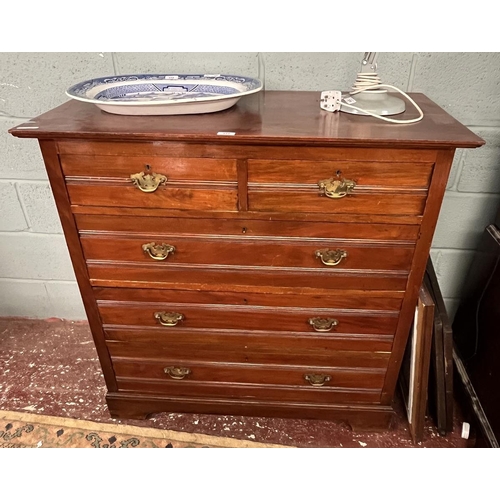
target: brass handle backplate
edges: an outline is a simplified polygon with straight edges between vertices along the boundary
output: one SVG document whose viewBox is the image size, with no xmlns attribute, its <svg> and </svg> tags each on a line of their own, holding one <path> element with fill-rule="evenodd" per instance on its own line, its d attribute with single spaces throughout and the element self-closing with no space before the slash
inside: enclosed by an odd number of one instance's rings
<svg viewBox="0 0 500 500">
<path fill-rule="evenodd" d="M 137 188 L 146 193 L 150 193 L 156 191 L 159 186 L 167 182 L 167 177 L 161 174 L 149 173 L 149 166 L 147 166 L 147 171 L 129 175 L 132 182 Z"/>
<path fill-rule="evenodd" d="M 150 242 L 152 243 L 143 244 L 142 248 L 145 254 L 155 260 L 165 260 L 169 255 L 175 253 L 175 247 L 171 245 L 165 244 L 157 244 L 154 242 Z"/>
<path fill-rule="evenodd" d="M 176 326 L 180 321 L 184 320 L 184 315 L 180 313 L 172 312 L 154 312 L 154 318 L 158 320 L 161 325 L 169 327 Z"/>
<path fill-rule="evenodd" d="M 180 367 L 171 366 L 169 367 L 165 367 L 163 371 L 173 379 L 177 380 L 181 380 L 188 376 L 191 372 L 190 368 Z"/>
<path fill-rule="evenodd" d="M 341 198 L 352 192 L 356 185 L 356 181 L 345 179 L 332 177 L 332 178 L 323 180 L 318 182 L 318 185 L 320 189 L 320 193 L 330 198 Z"/>
<path fill-rule="evenodd" d="M 321 374 L 304 374 L 304 379 L 309 382 L 312 386 L 316 387 L 320 387 L 325 385 L 325 384 L 331 380 L 331 378 L 329 375 Z"/>
<path fill-rule="evenodd" d="M 316 318 L 311 318 L 307 321 L 313 328 L 316 332 L 328 332 L 330 331 L 339 324 L 338 320 L 331 318 L 324 318 L 314 317 Z"/>
<path fill-rule="evenodd" d="M 318 258 L 320 258 L 322 263 L 327 266 L 337 266 L 343 259 L 347 258 L 348 253 L 344 250 L 336 249 L 338 250 L 323 249 L 325 250 L 317 250 L 314 255 Z"/>
</svg>

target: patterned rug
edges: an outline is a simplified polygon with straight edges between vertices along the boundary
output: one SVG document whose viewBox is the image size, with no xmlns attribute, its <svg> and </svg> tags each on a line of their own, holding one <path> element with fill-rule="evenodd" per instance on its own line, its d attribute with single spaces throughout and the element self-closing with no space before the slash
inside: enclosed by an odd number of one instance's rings
<svg viewBox="0 0 500 500">
<path fill-rule="evenodd" d="M 125 425 L 105 424 L 88 421 L 26 413 L 9 411 L 0 411 L 0 448 L 283 448 L 284 446 L 220 437 Z"/>
</svg>

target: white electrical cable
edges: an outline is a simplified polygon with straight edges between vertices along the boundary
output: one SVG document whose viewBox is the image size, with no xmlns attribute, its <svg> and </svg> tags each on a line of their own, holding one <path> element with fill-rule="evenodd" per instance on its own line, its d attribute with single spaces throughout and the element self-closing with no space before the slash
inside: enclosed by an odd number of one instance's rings
<svg viewBox="0 0 500 500">
<path fill-rule="evenodd" d="M 351 94 L 355 92 L 356 93 L 360 91 L 364 90 L 368 87 L 371 87 L 377 85 L 381 85 L 382 81 L 379 76 L 377 72 L 360 72 L 357 74 L 357 78 L 352 88 Z M 384 89 L 379 92 L 386 92 Z"/>
<path fill-rule="evenodd" d="M 419 122 L 424 116 L 420 107 L 406 93 L 391 85 L 382 84 L 380 79 L 377 73 L 370 73 L 359 73 L 350 95 L 355 95 L 361 92 L 367 91 L 371 91 L 374 93 L 380 93 L 387 92 L 385 89 L 389 88 L 395 90 L 400 93 L 410 101 L 419 113 L 419 117 L 413 119 L 403 120 L 394 119 L 379 115 L 344 102 L 342 102 L 342 105 L 359 111 L 362 113 L 390 122 L 404 124 Z"/>
</svg>

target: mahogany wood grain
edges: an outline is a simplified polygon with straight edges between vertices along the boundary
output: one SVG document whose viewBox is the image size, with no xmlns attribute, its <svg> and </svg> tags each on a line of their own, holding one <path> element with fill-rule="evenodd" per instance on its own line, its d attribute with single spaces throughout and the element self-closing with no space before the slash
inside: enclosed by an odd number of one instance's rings
<svg viewBox="0 0 500 500">
<path fill-rule="evenodd" d="M 105 286 L 167 288 L 203 289 L 216 291 L 223 290 L 244 290 L 256 292 L 273 291 L 277 288 L 321 288 L 325 292 L 332 289 L 357 290 L 382 290 L 405 291 L 409 272 L 403 271 L 368 271 L 336 270 L 274 267 L 268 268 L 245 266 L 214 266 L 194 265 L 161 267 L 135 263 L 124 264 L 117 262 L 110 263 L 86 262 L 91 282 L 95 286 Z"/>
<path fill-rule="evenodd" d="M 385 370 L 380 368 L 347 368 L 316 366 L 262 365 L 255 365 L 249 364 L 196 362 L 189 360 L 181 360 L 166 358 L 161 360 L 116 358 L 112 357 L 113 364 L 117 378 L 134 378 L 165 381 L 177 385 L 188 385 L 197 382 L 270 385 L 275 386 L 290 386 L 313 387 L 305 378 L 305 374 L 323 374 L 331 378 L 323 386 L 315 389 L 333 388 L 380 389 L 384 380 Z M 186 368 L 192 371 L 183 380 L 176 380 L 164 372 L 164 368 L 172 366 Z"/>
<path fill-rule="evenodd" d="M 426 189 L 429 184 L 434 163 L 394 163 L 386 163 L 379 161 L 351 161 L 345 160 L 333 161 L 297 161 L 274 159 L 272 160 L 248 160 L 248 177 L 249 185 L 282 183 L 293 184 L 315 184 L 324 179 L 340 177 L 355 181 L 358 187 L 372 186 L 417 188 Z"/>
<path fill-rule="evenodd" d="M 74 214 L 77 226 L 82 236 L 102 233 L 109 236 L 130 235 L 139 235 L 155 237 L 162 236 L 199 236 L 206 235 L 212 238 L 220 238 L 226 236 L 254 240 L 259 238 L 274 239 L 278 241 L 282 238 L 299 238 L 298 241 L 317 240 L 353 240 L 357 242 L 382 242 L 393 245 L 401 242 L 402 244 L 415 243 L 419 233 L 419 225 L 346 223 L 279 220 L 231 219 L 199 218 L 157 217 L 150 213 L 149 217 L 124 215 L 118 216 Z"/>
<path fill-rule="evenodd" d="M 298 147 L 293 145 L 279 146 L 255 145 L 251 143 L 245 144 L 217 144 L 203 141 L 195 143 L 177 141 L 175 138 L 165 137 L 160 141 L 133 141 L 128 140 L 116 141 L 58 140 L 59 153 L 66 156 L 70 155 L 128 157 L 141 157 L 164 156 L 172 158 L 217 158 L 233 160 L 264 159 L 330 161 L 344 161 L 347 157 L 352 161 L 380 161 L 386 163 L 400 163 L 427 162 L 434 163 L 436 158 L 436 151 L 411 148 L 386 148 L 368 147 L 358 144 L 347 147 L 337 146 L 336 147 L 317 145 L 312 146 L 304 145 Z M 17 135 L 18 131 L 14 129 L 13 133 Z"/>
<path fill-rule="evenodd" d="M 336 404 L 306 403 L 295 402 L 289 403 L 281 401 L 277 397 L 275 401 L 251 400 L 240 401 L 222 398 L 218 398 L 159 396 L 152 394 L 142 395 L 123 392 L 109 392 L 105 398 L 112 417 L 117 418 L 144 419 L 156 413 L 163 412 L 202 412 L 211 414 L 261 416 L 273 416 L 281 418 L 301 418 L 346 421 L 355 431 L 376 431 L 385 430 L 390 427 L 394 416 L 394 410 L 389 406 Z"/>
<path fill-rule="evenodd" d="M 170 217 L 174 216 L 179 219 L 191 219 L 195 217 L 205 219 L 208 215 L 215 220 L 219 219 L 238 220 L 285 221 L 292 219 L 298 222 L 320 222 L 366 224 L 374 224 L 417 225 L 421 224 L 422 216 L 412 216 L 368 214 L 355 214 L 323 213 L 306 213 L 296 212 L 292 215 L 284 212 L 249 211 L 245 212 L 210 212 L 210 214 L 200 210 L 178 211 L 174 213 L 170 210 L 158 208 L 154 210 L 138 207 L 105 207 L 85 205 L 72 205 L 71 209 L 74 214 L 114 216 L 112 215 L 139 217 Z"/>
<path fill-rule="evenodd" d="M 98 303 L 113 302 L 171 302 L 191 304 L 202 304 L 248 306 L 260 306 L 310 308 L 327 308 L 364 311 L 384 311 L 388 314 L 395 314 L 400 310 L 402 299 L 400 292 L 393 293 L 392 298 L 387 291 L 377 292 L 355 290 L 351 291 L 342 290 L 338 291 L 332 290 L 325 294 L 323 290 L 317 290 L 311 294 L 307 294 L 301 289 L 292 289 L 292 293 L 240 293 L 230 290 L 222 292 L 213 291 L 171 290 L 112 288 L 103 288 L 95 287 L 93 291 Z"/>
<path fill-rule="evenodd" d="M 320 92 L 274 91 L 265 91 L 243 98 L 234 106 L 222 112 L 196 115 L 158 116 L 120 116 L 107 113 L 88 103 L 72 100 L 30 121 L 30 126 L 38 129 L 15 128 L 11 132 L 19 137 L 96 139 L 101 140 L 139 140 L 162 141 L 168 139 L 186 142 L 199 142 L 215 144 L 272 144 L 356 146 L 425 148 L 434 149 L 442 147 L 476 147 L 482 145 L 483 141 L 427 97 L 419 93 L 409 94 L 421 108 L 425 116 L 424 120 L 407 126 L 388 124 L 375 118 L 341 113 L 332 114 L 320 109 Z M 397 116 L 402 119 L 416 117 L 416 111 L 409 105 L 406 112 Z M 234 131 L 234 136 L 216 135 L 220 131 Z"/>
<path fill-rule="evenodd" d="M 256 187 L 249 186 L 248 194 L 250 211 L 274 211 L 292 214 L 299 212 L 314 213 L 319 215 L 332 213 L 336 214 L 365 214 L 409 216 L 422 215 L 426 202 L 426 194 L 407 194 L 391 192 L 383 192 L 355 190 L 351 194 L 339 199 L 332 199 L 321 195 L 317 186 L 309 188 L 301 187 Z"/>
<path fill-rule="evenodd" d="M 276 342 L 268 342 L 263 334 L 244 334 L 226 333 L 216 334 L 208 332 L 173 332 L 169 334 L 148 329 L 123 330 L 106 328 L 108 340 L 107 345 L 111 355 L 116 358 L 134 358 L 157 359 L 169 358 L 178 364 L 187 359 L 193 362 L 205 361 L 209 362 L 226 363 L 274 364 L 278 358 L 281 365 L 289 365 L 335 367 L 387 368 L 390 352 L 373 350 L 337 350 L 335 339 L 330 338 L 328 342 L 322 339 L 319 346 L 310 338 L 303 338 L 296 335 L 289 335 Z M 367 340 L 360 340 L 365 345 L 369 345 Z M 206 342 L 215 337 L 215 342 Z M 354 344 L 356 337 L 349 341 Z"/>
<path fill-rule="evenodd" d="M 335 333 L 359 333 L 393 335 L 398 321 L 398 316 L 394 314 L 383 314 L 379 312 L 375 312 L 370 315 L 364 312 L 329 309 L 304 309 L 280 307 L 224 306 L 182 304 L 174 303 L 139 303 L 135 302 L 115 303 L 105 303 L 99 302 L 99 309 L 104 328 L 108 325 L 159 326 L 159 322 L 155 317 L 156 312 L 175 312 L 185 316 L 176 326 L 161 327 L 167 331 L 190 329 L 226 329 L 247 331 L 264 329 L 278 332 L 282 331 L 311 333 L 316 332 L 309 323 L 309 318 L 335 318 L 339 324 L 330 330 Z"/>
<path fill-rule="evenodd" d="M 237 181 L 236 160 L 207 158 L 173 158 L 158 156 L 115 156 L 103 155 L 99 156 L 93 155 L 89 156 L 61 155 L 61 165 L 65 176 L 72 177 L 117 178 L 123 178 L 128 180 L 131 174 L 139 173 L 144 171 L 148 164 L 152 172 L 167 176 L 167 181 Z"/>
<path fill-rule="evenodd" d="M 180 264 L 270 267 L 307 268 L 324 269 L 326 278 L 335 270 L 348 269 L 360 270 L 364 269 L 381 270 L 409 270 L 412 260 L 414 249 L 413 245 L 392 246 L 373 243 L 372 246 L 352 243 L 348 240 L 312 242 L 305 244 L 304 240 L 279 239 L 269 240 L 260 239 L 256 241 L 249 238 L 235 239 L 189 237 L 181 238 L 173 236 L 149 238 L 143 237 L 128 238 L 115 236 L 103 237 L 82 235 L 81 241 L 85 256 L 89 264 L 93 261 L 106 262 L 137 262 L 150 265 L 157 269 L 164 269 Z M 169 245 L 175 247 L 175 252 L 162 261 L 156 260 L 142 250 L 142 246 L 149 243 Z M 347 255 L 335 266 L 326 266 L 316 254 L 317 250 L 343 250 Z"/>
<path fill-rule="evenodd" d="M 96 300 L 93 294 L 74 219 L 70 209 L 70 203 L 59 161 L 55 142 L 50 140 L 40 140 L 39 145 L 43 156 L 48 177 L 68 247 L 71 260 L 95 344 L 105 380 L 109 391 L 116 391 L 116 383 L 109 353 L 106 347 L 102 325 L 97 306 Z"/>
<path fill-rule="evenodd" d="M 297 402 L 287 403 L 282 401 L 278 398 L 274 401 L 252 400 L 241 401 L 222 398 L 218 398 L 159 396 L 153 394 L 141 395 L 122 392 L 107 393 L 106 400 L 112 418 L 119 418 L 144 419 L 156 413 L 163 412 L 201 412 L 213 414 L 260 416 L 273 416 L 281 418 L 301 418 L 346 421 L 355 431 L 374 431 L 387 430 L 391 425 L 394 415 L 393 407 L 356 404 L 341 404 L 303 403 Z"/>
<path fill-rule="evenodd" d="M 237 190 L 229 188 L 225 189 L 212 187 L 205 187 L 193 188 L 186 186 L 161 186 L 153 193 L 143 193 L 137 188 L 130 185 L 110 185 L 94 182 L 96 183 L 68 183 L 67 187 L 70 198 L 72 204 L 120 207 L 134 207 L 138 205 L 152 209 L 157 207 L 175 209 L 218 210 L 237 211 Z"/>
<path fill-rule="evenodd" d="M 323 387 L 317 388 L 302 386 L 287 386 L 256 384 L 238 384 L 213 382 L 175 381 L 119 377 L 117 381 L 119 391 L 128 392 L 134 392 L 141 395 L 155 395 L 167 398 L 176 397 L 188 398 L 193 397 L 201 397 L 205 400 L 211 400 L 232 399 L 234 403 L 251 403 L 255 404 L 260 401 L 269 401 L 295 403 L 314 403 L 326 405 L 339 404 L 365 404 L 380 405 L 380 389 L 350 388 L 335 388 Z M 234 415 L 245 415 L 239 412 Z M 263 416 L 262 412 L 255 415 Z M 303 414 L 300 418 L 306 418 Z"/>
<path fill-rule="evenodd" d="M 238 210 L 244 212 L 248 210 L 248 161 L 239 159 L 237 162 L 238 189 Z"/>
<path fill-rule="evenodd" d="M 209 330 L 205 329 L 191 330 L 171 330 L 149 327 L 108 326 L 104 329 L 108 348 L 113 355 L 128 357 L 142 357 L 169 356 L 173 353 L 200 351 L 224 351 L 228 359 L 241 355 L 250 356 L 254 353 L 283 353 L 291 357 L 296 357 L 318 355 L 317 359 L 328 359 L 340 351 L 382 353 L 384 356 L 391 351 L 394 335 L 315 333 L 280 332 L 265 330 L 246 332 L 231 330 Z"/>
<path fill-rule="evenodd" d="M 242 293 L 273 294 L 271 295 L 281 294 L 285 296 L 301 294 L 306 297 L 317 296 L 318 293 L 325 293 L 325 290 L 318 287 L 300 287 L 296 286 L 288 287 L 284 287 L 263 285 L 257 288 L 251 285 L 234 283 L 229 287 L 223 284 L 219 285 L 213 282 L 209 283 L 183 282 L 169 282 L 171 283 L 131 281 L 125 283 L 106 280 L 93 280 L 94 289 L 104 287 L 114 287 L 134 289 L 145 289 L 163 291 L 167 290 L 176 291 L 189 291 L 218 292 L 224 293 L 229 292 Z M 328 289 L 328 295 L 334 294 L 345 293 L 353 296 L 368 297 L 401 298 L 405 296 L 405 290 L 390 290 L 384 289 L 362 290 L 357 288 L 347 290 L 339 289 Z"/>
</svg>

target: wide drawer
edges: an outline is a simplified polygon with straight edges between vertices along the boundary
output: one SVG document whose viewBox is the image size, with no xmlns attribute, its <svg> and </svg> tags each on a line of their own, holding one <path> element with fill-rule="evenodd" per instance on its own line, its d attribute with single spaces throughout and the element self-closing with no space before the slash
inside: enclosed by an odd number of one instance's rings
<svg viewBox="0 0 500 500">
<path fill-rule="evenodd" d="M 381 389 L 384 381 L 386 369 L 376 368 L 339 368 L 316 366 L 253 365 L 245 364 L 217 363 L 206 363 L 187 361 L 180 362 L 167 358 L 160 360 L 112 358 L 113 366 L 117 379 L 124 378 L 134 378 L 165 381 L 172 381 L 177 384 L 188 382 L 206 382 L 284 386 L 313 387 L 319 389 L 324 387 L 337 388 L 348 388 Z"/>
<path fill-rule="evenodd" d="M 172 303 L 161 302 L 155 303 L 120 302 L 116 303 L 99 301 L 98 306 L 103 325 L 121 325 L 163 328 L 168 331 L 185 329 L 206 329 L 247 331 L 262 330 L 310 333 L 316 332 L 324 334 L 336 333 L 393 335 L 398 322 L 398 314 L 390 312 L 347 311 L 332 309 L 306 309 L 278 307 L 231 306 Z"/>
<path fill-rule="evenodd" d="M 278 294 L 113 288 L 95 288 L 94 292 L 111 354 L 122 357 L 144 357 L 171 356 L 175 353 L 181 359 L 192 356 L 199 359 L 241 362 L 269 362 L 274 359 L 288 359 L 291 364 L 313 364 L 320 358 L 325 365 L 360 366 L 386 366 L 387 353 L 391 350 L 401 302 L 401 298 L 372 295 L 362 292 L 335 291 L 330 294 L 307 295 L 303 294 Z"/>
<path fill-rule="evenodd" d="M 384 369 L 371 368 L 357 369 L 322 367 L 286 367 L 274 365 L 250 365 L 190 362 L 183 362 L 181 366 L 177 361 L 167 358 L 161 360 L 139 359 L 128 359 L 112 357 L 118 391 L 158 394 L 166 396 L 200 396 L 206 398 L 231 398 L 249 401 L 256 400 L 299 402 L 334 403 L 379 403 L 385 373 Z"/>
<path fill-rule="evenodd" d="M 81 236 L 81 242 L 86 261 L 109 262 L 136 262 L 153 265 L 159 268 L 165 268 L 191 264 L 200 265 L 237 266 L 290 268 L 309 268 L 324 269 L 325 274 L 322 279 L 327 279 L 331 271 L 339 269 L 364 270 L 368 269 L 381 270 L 409 270 L 412 260 L 414 249 L 412 244 L 391 246 L 382 244 L 372 244 L 347 240 L 340 242 L 333 240 L 318 241 L 276 238 L 260 239 L 244 238 L 202 237 L 192 236 L 180 237 L 176 235 L 155 235 L 154 239 L 141 236 L 128 237 L 124 236 Z"/>
<path fill-rule="evenodd" d="M 433 168 L 433 163 L 396 163 L 349 161 L 335 161 L 248 160 L 248 210 L 263 211 L 354 214 L 417 216 L 422 215 Z"/>
<path fill-rule="evenodd" d="M 94 285 L 110 286 L 120 281 L 119 286 L 139 286 L 164 287 L 184 283 L 205 288 L 214 285 L 228 287 L 294 287 L 335 289 L 404 290 L 413 256 L 419 226 L 400 224 L 371 224 L 283 221 L 175 218 L 158 217 L 108 216 L 77 215 L 76 219 L 91 280 Z"/>
</svg>

